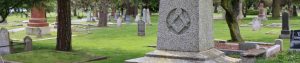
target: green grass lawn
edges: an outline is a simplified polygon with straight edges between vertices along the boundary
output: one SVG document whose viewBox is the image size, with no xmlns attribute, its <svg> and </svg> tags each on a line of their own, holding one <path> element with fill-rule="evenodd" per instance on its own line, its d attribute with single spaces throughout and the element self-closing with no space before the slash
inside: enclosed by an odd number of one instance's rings
<svg viewBox="0 0 300 63">
<path fill-rule="evenodd" d="M 8 29 L 13 29 L 25 27 L 28 26 L 24 23 L 21 22 L 23 21 L 31 19 L 29 18 L 31 17 L 27 17 L 23 16 L 23 17 L 19 14 L 12 14 L 7 17 L 7 21 L 8 23 L 4 25 L 0 25 L 0 29 L 2 27 L 4 27 Z M 56 13 L 47 13 L 47 21 L 50 25 L 51 24 L 55 22 L 56 22 Z M 70 17 L 74 20 L 79 19 L 75 16 Z M 15 25 L 20 25 L 18 24 L 23 24 L 23 26 L 17 26 Z"/>
<path fill-rule="evenodd" d="M 155 45 L 157 37 L 157 26 L 158 16 L 156 15 L 151 17 L 153 22 L 153 26 L 147 26 L 146 35 L 145 37 L 137 37 L 137 24 L 125 25 L 120 28 L 117 28 L 116 25 L 110 25 L 109 27 L 99 28 L 97 30 L 93 30 L 91 34 L 80 34 L 72 38 L 73 52 L 62 52 L 54 51 L 56 43 L 56 40 L 51 40 L 37 41 L 33 43 L 33 47 L 34 47 L 33 51 L 29 52 L 21 52 L 9 55 L 4 56 L 5 60 L 17 61 L 27 63 L 69 63 L 73 62 L 82 61 L 94 56 L 105 56 L 110 57 L 105 60 L 90 62 L 93 63 L 124 63 L 125 60 L 135 58 L 142 57 L 148 52 L 155 50 L 156 49 L 147 47 L 149 45 Z M 258 31 L 252 31 L 251 26 L 247 27 L 241 27 L 241 33 L 243 37 L 246 41 L 250 41 L 267 42 L 272 43 L 279 35 L 281 28 L 274 28 L 264 27 Z M 287 52 L 289 45 L 289 40 L 285 40 L 284 45 L 284 51 L 277 56 L 272 58 L 266 59 L 262 58 L 258 59 L 257 63 L 296 63 L 300 61 L 300 53 L 293 53 Z M 214 20 L 214 35 L 215 39 L 229 40 L 230 36 L 226 22 L 223 20 Z M 291 29 L 300 29 L 300 21 L 298 17 L 291 18 Z M 279 20 L 271 20 L 271 19 L 262 23 L 265 24 L 278 23 L 282 22 Z M 252 18 L 245 18 L 240 24 L 247 24 L 251 22 Z M 265 34 L 268 32 L 272 32 L 275 34 Z"/>
</svg>

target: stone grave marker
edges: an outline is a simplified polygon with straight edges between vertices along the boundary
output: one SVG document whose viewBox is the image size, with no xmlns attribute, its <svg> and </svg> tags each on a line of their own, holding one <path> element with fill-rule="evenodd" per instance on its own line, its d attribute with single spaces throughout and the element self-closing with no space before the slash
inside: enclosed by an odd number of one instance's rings
<svg viewBox="0 0 300 63">
<path fill-rule="evenodd" d="M 281 35 L 278 37 L 281 39 L 286 39 L 290 38 L 290 34 L 289 23 L 289 16 L 288 12 L 283 12 L 282 15 L 282 28 Z"/>
<path fill-rule="evenodd" d="M 291 41 L 290 46 L 290 50 L 293 51 L 300 51 L 300 30 L 292 30 L 291 34 L 290 43 Z"/>
<path fill-rule="evenodd" d="M 141 20 L 139 20 L 138 23 L 138 36 L 145 36 L 145 31 L 146 25 L 145 27 L 145 22 Z"/>
<path fill-rule="evenodd" d="M 261 19 L 260 21 L 259 17 L 255 17 L 252 21 L 252 30 L 255 31 L 259 30 L 261 27 Z"/>
<path fill-rule="evenodd" d="M 158 28 L 157 50 L 153 51 L 154 52 L 147 53 L 145 57 L 134 59 L 128 60 L 125 62 L 130 63 L 239 63 L 241 59 L 237 59 L 226 56 L 224 53 L 214 48 L 213 35 L 213 30 L 212 25 L 213 27 L 212 6 L 212 0 L 160 0 L 160 6 L 159 10 L 160 17 L 159 21 Z"/>
<path fill-rule="evenodd" d="M 259 13 L 258 18 L 262 21 L 267 20 L 267 16 L 265 10 L 264 6 L 265 8 L 265 4 L 261 2 L 259 4 L 258 10 L 259 8 Z"/>
<path fill-rule="evenodd" d="M 275 42 L 276 45 L 280 45 L 280 51 L 283 51 L 283 40 L 281 39 L 276 39 Z"/>
<path fill-rule="evenodd" d="M 124 19 L 127 25 L 131 23 L 131 16 L 127 15 L 125 15 Z"/>
<path fill-rule="evenodd" d="M 118 17 L 117 22 L 117 27 L 121 27 L 122 25 L 122 17 Z"/>
<path fill-rule="evenodd" d="M 9 54 L 11 53 L 10 42 L 9 33 L 7 29 L 5 28 L 1 28 L 0 33 L 0 55 L 4 55 Z"/>
<path fill-rule="evenodd" d="M 146 24 L 151 25 L 152 23 L 151 24 L 151 20 L 150 16 L 151 18 L 149 9 L 144 8 L 142 14 L 143 12 L 143 18 L 142 16 L 143 22 L 144 20 Z"/>
<path fill-rule="evenodd" d="M 27 36 L 24 38 L 24 50 L 27 51 L 32 51 L 32 41 L 31 37 Z"/>
</svg>

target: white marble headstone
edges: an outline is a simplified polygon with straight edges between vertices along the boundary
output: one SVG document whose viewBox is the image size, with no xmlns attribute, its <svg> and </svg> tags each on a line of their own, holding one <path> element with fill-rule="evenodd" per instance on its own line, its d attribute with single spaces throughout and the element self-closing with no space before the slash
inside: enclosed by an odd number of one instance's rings
<svg viewBox="0 0 300 63">
<path fill-rule="evenodd" d="M 10 45 L 9 33 L 7 29 L 3 28 L 1 28 L 0 33 L 0 55 L 10 54 L 11 52 L 9 45 Z"/>
</svg>

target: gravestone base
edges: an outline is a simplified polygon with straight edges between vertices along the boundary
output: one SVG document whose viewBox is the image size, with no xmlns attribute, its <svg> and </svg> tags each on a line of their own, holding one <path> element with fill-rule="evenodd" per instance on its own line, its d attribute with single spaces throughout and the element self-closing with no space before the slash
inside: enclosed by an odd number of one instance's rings
<svg viewBox="0 0 300 63">
<path fill-rule="evenodd" d="M 300 52 L 300 49 L 294 49 L 292 48 L 288 50 L 291 52 Z"/>
<path fill-rule="evenodd" d="M 290 35 L 288 34 L 281 34 L 279 37 L 279 39 L 289 39 L 290 37 Z"/>
<path fill-rule="evenodd" d="M 26 33 L 29 35 L 39 35 L 40 32 L 39 29 L 41 30 L 41 34 L 43 35 L 50 34 L 50 27 L 46 26 L 48 27 L 26 27 Z"/>
<path fill-rule="evenodd" d="M 172 51 L 156 50 L 152 52 L 146 54 L 146 57 L 138 58 L 136 59 L 126 60 L 126 63 L 240 63 L 241 60 L 240 59 L 232 58 L 227 56 L 226 57 L 224 53 L 218 50 L 213 48 L 206 51 L 200 52 L 186 52 Z"/>
<path fill-rule="evenodd" d="M 289 39 L 290 37 L 290 31 L 288 30 L 282 30 L 281 33 L 282 34 L 278 37 L 281 39 Z"/>
</svg>

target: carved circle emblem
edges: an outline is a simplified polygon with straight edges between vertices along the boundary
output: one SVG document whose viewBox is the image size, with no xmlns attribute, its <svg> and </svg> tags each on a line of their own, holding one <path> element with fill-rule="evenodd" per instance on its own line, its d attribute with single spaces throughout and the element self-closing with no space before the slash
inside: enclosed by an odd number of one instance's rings
<svg viewBox="0 0 300 63">
<path fill-rule="evenodd" d="M 168 15 L 166 21 L 167 26 L 170 31 L 176 34 L 182 34 L 186 31 L 187 31 L 190 26 L 190 21 L 191 23 L 190 17 L 187 12 L 187 11 L 181 8 L 176 8 L 172 10 L 171 10 Z"/>
</svg>

